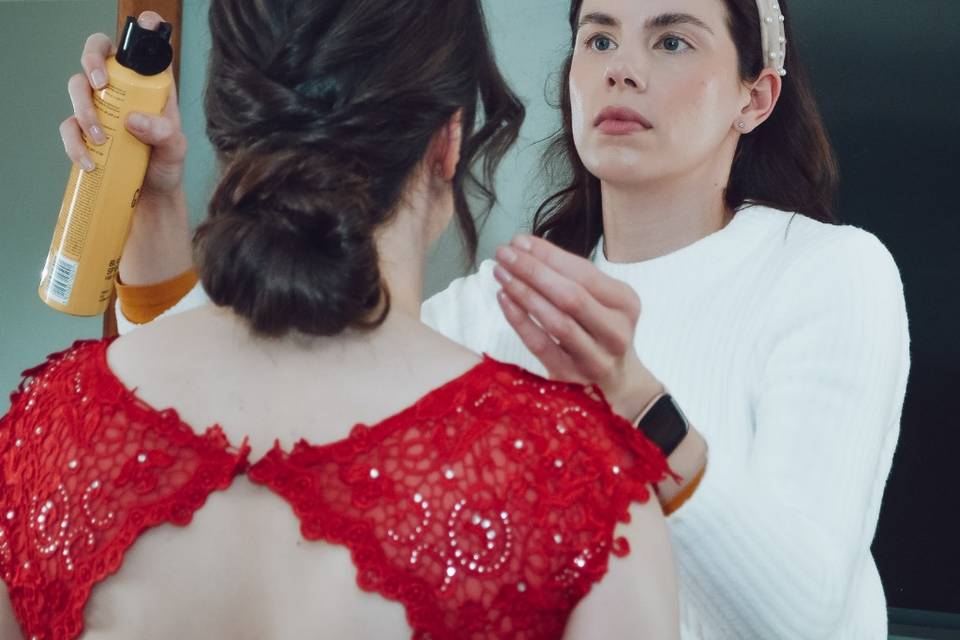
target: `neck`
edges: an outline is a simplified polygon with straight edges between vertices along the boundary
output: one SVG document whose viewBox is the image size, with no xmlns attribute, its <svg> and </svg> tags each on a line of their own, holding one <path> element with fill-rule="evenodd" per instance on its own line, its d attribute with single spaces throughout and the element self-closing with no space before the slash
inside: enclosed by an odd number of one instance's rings
<svg viewBox="0 0 960 640">
<path fill-rule="evenodd" d="M 431 235 L 425 227 L 422 212 L 399 210 L 392 221 L 378 231 L 377 238 L 381 276 L 390 292 L 391 315 L 402 314 L 419 321 L 422 298 L 423 282 Z"/>
<path fill-rule="evenodd" d="M 605 256 L 609 261 L 627 263 L 644 261 L 666 255 L 691 244 L 725 227 L 734 214 L 725 205 L 724 192 L 728 181 L 729 169 L 728 163 L 724 172 L 712 166 L 676 179 L 660 180 L 639 184 L 601 182 L 601 189 Z"/>
</svg>

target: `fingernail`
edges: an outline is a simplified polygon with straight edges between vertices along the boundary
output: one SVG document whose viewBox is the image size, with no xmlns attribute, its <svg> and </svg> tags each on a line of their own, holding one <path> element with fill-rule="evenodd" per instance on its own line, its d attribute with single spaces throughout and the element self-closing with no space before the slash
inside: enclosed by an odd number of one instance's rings
<svg viewBox="0 0 960 640">
<path fill-rule="evenodd" d="M 508 247 L 501 247 L 498 251 L 498 256 L 501 260 L 505 262 L 512 263 L 516 260 L 517 254 L 513 250 Z"/>
<path fill-rule="evenodd" d="M 91 74 L 91 81 L 95 89 L 100 89 L 107 85 L 107 77 L 104 71 L 99 69 L 95 69 Z"/>
<path fill-rule="evenodd" d="M 513 240 L 512 244 L 525 251 L 528 251 L 533 247 L 528 237 L 524 236 L 516 236 Z"/>
<path fill-rule="evenodd" d="M 508 283 L 512 281 L 512 277 L 507 270 L 497 264 L 494 268 L 494 273 L 496 278 L 504 283 Z"/>
<path fill-rule="evenodd" d="M 146 130 L 148 126 L 148 122 L 147 118 L 143 115 L 138 113 L 133 113 L 128 116 L 127 121 L 128 125 L 135 129 L 141 131 Z"/>
<path fill-rule="evenodd" d="M 92 172 L 96 170 L 96 166 L 88 157 L 82 157 L 79 163 L 82 169 L 86 172 Z"/>
<path fill-rule="evenodd" d="M 94 142 L 99 145 L 106 142 L 106 138 L 103 132 L 99 126 L 93 125 L 90 129 L 90 134 Z"/>
</svg>

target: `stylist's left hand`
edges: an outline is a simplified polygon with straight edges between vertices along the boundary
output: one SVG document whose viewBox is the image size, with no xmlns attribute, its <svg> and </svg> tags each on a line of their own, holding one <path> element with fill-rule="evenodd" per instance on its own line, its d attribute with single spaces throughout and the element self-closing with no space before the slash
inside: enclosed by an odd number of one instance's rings
<svg viewBox="0 0 960 640">
<path fill-rule="evenodd" d="M 552 379 L 598 385 L 616 412 L 628 419 L 636 417 L 651 399 L 663 391 L 663 386 L 643 365 L 634 349 L 634 333 L 641 314 L 641 302 L 636 292 L 627 284 L 603 274 L 592 262 L 563 250 L 545 240 L 527 235 L 515 236 L 509 246 L 500 247 L 496 254 L 495 277 L 502 287 L 498 300 L 505 317 L 526 346 L 544 365 Z"/>
</svg>

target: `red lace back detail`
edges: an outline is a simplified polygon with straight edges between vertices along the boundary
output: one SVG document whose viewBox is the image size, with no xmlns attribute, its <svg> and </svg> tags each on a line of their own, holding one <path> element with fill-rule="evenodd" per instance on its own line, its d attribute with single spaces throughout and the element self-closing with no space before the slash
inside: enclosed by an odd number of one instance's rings
<svg viewBox="0 0 960 640">
<path fill-rule="evenodd" d="M 417 404 L 373 427 L 357 426 L 345 440 L 318 447 L 301 440 L 289 454 L 277 446 L 248 470 L 251 480 L 267 486 L 289 502 L 301 521 L 304 538 L 348 546 L 358 571 L 358 586 L 404 604 L 416 639 L 555 638 L 561 636 L 573 607 L 605 573 L 610 553 L 627 554 L 626 541 L 613 539 L 615 523 L 627 520 L 629 503 L 649 499 L 648 485 L 667 474 L 666 462 L 654 445 L 610 411 L 598 390 L 548 381 L 486 357 L 481 365 L 422 398 Z M 165 523 L 186 525 L 212 491 L 225 489 L 247 466 L 248 447 L 233 448 L 218 426 L 198 435 L 171 410 L 155 411 L 114 378 L 105 361 L 109 341 L 79 343 L 29 372 L 0 423 L 0 569 L 25 636 L 47 639 L 74 639 L 83 631 L 83 610 L 93 585 L 119 569 L 125 552 L 145 529 Z"/>
<path fill-rule="evenodd" d="M 322 447 L 301 441 L 289 455 L 277 447 L 249 470 L 249 477 L 288 499 L 301 521 L 304 538 L 346 545 L 351 550 L 361 588 L 403 603 L 416 639 L 559 638 L 575 605 L 606 572 L 609 554 L 627 554 L 626 539 L 613 539 L 614 524 L 627 521 L 629 503 L 649 499 L 648 483 L 659 481 L 667 471 L 664 458 L 653 444 L 611 411 L 597 390 L 547 381 L 519 368 L 486 358 L 476 369 L 424 397 L 418 404 L 374 427 L 356 427 L 347 440 Z"/>
<path fill-rule="evenodd" d="M 246 464 L 246 450 L 233 451 L 219 428 L 197 436 L 172 410 L 157 412 L 138 400 L 107 369 L 105 357 L 108 342 L 77 342 L 70 350 L 50 356 L 45 364 L 23 373 L 27 377 L 11 398 L 11 409 L 0 421 L 0 463 L 4 472 L 0 486 L 0 569 L 21 628 L 27 638 L 58 640 L 76 638 L 83 631 L 83 610 L 94 584 L 119 569 L 124 553 L 144 530 L 166 522 L 185 526 L 213 490 L 226 488 Z"/>
</svg>

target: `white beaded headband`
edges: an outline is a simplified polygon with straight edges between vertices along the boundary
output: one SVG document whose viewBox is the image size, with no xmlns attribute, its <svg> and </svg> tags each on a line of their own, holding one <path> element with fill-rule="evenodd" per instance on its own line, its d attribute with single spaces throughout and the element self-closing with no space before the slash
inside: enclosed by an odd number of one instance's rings
<svg viewBox="0 0 960 640">
<path fill-rule="evenodd" d="M 785 67 L 786 44 L 785 27 L 785 19 L 777 0 L 757 0 L 760 19 L 762 44 L 764 61 L 764 67 L 773 67 L 782 77 L 787 74 Z"/>
</svg>

